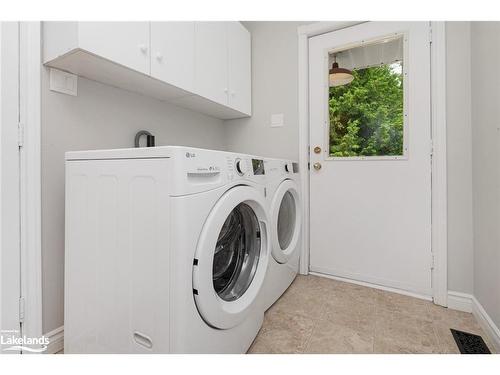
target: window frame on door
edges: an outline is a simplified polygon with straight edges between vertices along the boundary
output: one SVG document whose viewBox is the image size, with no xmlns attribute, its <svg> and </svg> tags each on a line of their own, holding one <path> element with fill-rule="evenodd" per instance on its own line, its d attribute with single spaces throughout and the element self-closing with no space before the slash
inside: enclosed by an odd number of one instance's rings
<svg viewBox="0 0 500 375">
<path fill-rule="evenodd" d="M 408 47 L 409 37 L 407 30 L 395 33 L 387 34 L 366 40 L 339 46 L 333 49 L 324 49 L 324 60 L 325 82 L 327 82 L 329 67 L 329 56 L 334 53 L 368 45 L 371 45 L 389 38 L 394 38 L 403 37 L 403 120 L 403 151 L 402 155 L 386 155 L 364 156 L 331 156 L 330 151 L 330 140 L 329 134 L 330 130 L 329 117 L 329 110 L 328 105 L 325 105 L 324 110 L 325 123 L 323 149 L 323 161 L 356 161 L 405 160 L 409 160 L 409 151 L 408 147 L 409 135 L 408 117 L 409 107 L 409 87 L 408 83 L 409 57 L 409 51 Z M 329 95 L 329 86 L 325 85 L 325 103 L 328 103 Z"/>
</svg>

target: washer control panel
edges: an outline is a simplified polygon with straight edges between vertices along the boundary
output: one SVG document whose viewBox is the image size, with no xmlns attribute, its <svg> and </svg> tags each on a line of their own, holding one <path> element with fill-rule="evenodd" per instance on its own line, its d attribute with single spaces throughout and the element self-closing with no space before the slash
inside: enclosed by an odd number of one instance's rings
<svg viewBox="0 0 500 375">
<path fill-rule="evenodd" d="M 261 183 L 265 177 L 265 170 L 264 159 L 259 159 L 244 155 L 238 154 L 234 154 L 226 157 L 227 177 L 230 182 L 236 179 L 249 179 L 256 182 Z"/>
</svg>

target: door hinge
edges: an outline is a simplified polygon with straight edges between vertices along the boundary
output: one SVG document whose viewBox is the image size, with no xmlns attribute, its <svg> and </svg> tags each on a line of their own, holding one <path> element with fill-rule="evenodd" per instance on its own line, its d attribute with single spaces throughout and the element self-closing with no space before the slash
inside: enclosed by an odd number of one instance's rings
<svg viewBox="0 0 500 375">
<path fill-rule="evenodd" d="M 24 297 L 20 297 L 19 300 L 19 319 L 22 324 L 24 322 L 25 314 L 25 299 Z"/>
<path fill-rule="evenodd" d="M 435 269 L 435 257 L 434 253 L 431 253 L 431 255 L 430 266 L 431 270 Z"/>
<path fill-rule="evenodd" d="M 310 162 L 308 162 L 308 170 L 310 170 Z"/>
<path fill-rule="evenodd" d="M 429 26 L 429 43 L 432 44 L 432 26 Z"/>
<path fill-rule="evenodd" d="M 433 140 L 431 138 L 430 143 L 430 156 L 433 156 L 434 148 L 433 144 Z"/>
<path fill-rule="evenodd" d="M 21 122 L 19 122 L 18 125 L 18 147 L 21 148 L 24 146 L 24 124 Z"/>
</svg>

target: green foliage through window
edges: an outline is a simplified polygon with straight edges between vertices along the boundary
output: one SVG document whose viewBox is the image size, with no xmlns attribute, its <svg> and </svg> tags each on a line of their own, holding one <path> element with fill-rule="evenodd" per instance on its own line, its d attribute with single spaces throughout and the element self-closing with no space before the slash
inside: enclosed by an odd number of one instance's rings
<svg viewBox="0 0 500 375">
<path fill-rule="evenodd" d="M 330 135 L 330 155 L 335 157 L 370 156 L 392 156 L 403 155 L 403 133 L 404 129 L 403 112 L 403 86 L 402 63 L 397 62 L 391 64 L 355 70 L 353 71 L 354 79 L 350 84 L 344 86 L 330 87 L 329 96 Z"/>
</svg>

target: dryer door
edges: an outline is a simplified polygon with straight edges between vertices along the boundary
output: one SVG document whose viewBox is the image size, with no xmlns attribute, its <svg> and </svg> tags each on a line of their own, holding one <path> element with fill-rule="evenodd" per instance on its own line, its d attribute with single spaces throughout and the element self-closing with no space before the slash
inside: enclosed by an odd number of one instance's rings
<svg viewBox="0 0 500 375">
<path fill-rule="evenodd" d="M 221 329 L 229 329 L 242 322 L 248 315 L 253 307 L 254 301 L 263 283 L 269 259 L 269 247 L 267 229 L 267 222 L 264 197 L 256 189 L 246 186 L 237 186 L 223 195 L 213 208 L 203 228 L 198 244 L 193 267 L 193 276 L 194 296 L 198 310 L 206 323 L 213 327 Z"/>
<path fill-rule="evenodd" d="M 285 180 L 279 186 L 273 198 L 271 205 L 271 236 L 272 254 L 275 260 L 280 263 L 286 263 L 298 249 L 298 243 L 300 235 L 301 225 L 301 216 L 298 186 L 293 180 Z"/>
</svg>

